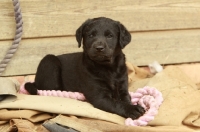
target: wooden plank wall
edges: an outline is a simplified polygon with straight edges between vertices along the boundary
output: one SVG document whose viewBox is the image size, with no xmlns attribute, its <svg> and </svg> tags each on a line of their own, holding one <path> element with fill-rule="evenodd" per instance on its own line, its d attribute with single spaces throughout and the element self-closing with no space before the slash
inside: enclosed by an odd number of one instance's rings
<svg viewBox="0 0 200 132">
<path fill-rule="evenodd" d="M 170 64 L 196 62 L 200 62 L 200 0 L 133 0 L 111 0 L 105 1 L 81 0 L 20 0 L 24 24 L 24 30 L 23 37 L 18 50 L 9 64 L 3 75 L 6 76 L 14 75 L 33 74 L 35 73 L 37 66 L 42 57 L 49 53 L 58 55 L 59 54 L 81 51 L 82 49 L 78 47 L 77 43 L 74 36 L 76 30 L 83 22 L 89 18 L 104 16 L 119 21 L 124 24 L 131 33 L 132 37 L 132 42 L 123 50 L 127 56 L 127 60 L 139 66 L 147 65 L 153 61 L 156 60 L 162 64 Z M 2 59 L 10 46 L 15 32 L 15 25 L 12 1 L 10 0 L 1 0 L 0 5 L 0 59 Z"/>
</svg>

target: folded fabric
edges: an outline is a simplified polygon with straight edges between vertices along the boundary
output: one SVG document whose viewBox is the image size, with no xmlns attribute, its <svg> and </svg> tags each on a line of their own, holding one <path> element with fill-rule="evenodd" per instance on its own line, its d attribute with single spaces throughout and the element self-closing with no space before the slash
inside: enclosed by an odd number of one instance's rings
<svg viewBox="0 0 200 132">
<path fill-rule="evenodd" d="M 186 64 L 174 65 L 176 66 L 172 65 L 166 66 L 167 67 L 177 67 L 181 69 L 189 78 L 191 78 L 192 81 L 197 84 L 200 83 L 200 76 L 199 72 L 196 71 L 200 71 L 200 63 L 192 63 L 190 64 Z"/>
<path fill-rule="evenodd" d="M 16 101 L 6 102 L 0 102 L 0 109 L 6 109 L 4 108 L 15 109 L 29 109 L 33 110 L 42 111 L 50 113 L 63 114 L 73 115 L 87 117 L 94 118 L 98 119 L 105 120 L 116 123 L 120 124 L 124 124 L 125 120 L 125 118 L 118 116 L 119 115 L 109 113 L 98 109 L 93 107 L 92 105 L 86 102 L 84 102 L 72 99 L 59 97 L 45 96 L 29 95 L 17 94 L 17 99 Z"/>
<path fill-rule="evenodd" d="M 14 131 L 21 132 L 49 132 L 48 130 L 41 125 L 40 124 L 42 123 L 37 124 L 33 124 L 33 123 L 27 120 L 23 119 L 12 119 L 11 121 L 10 119 L 10 124 L 11 128 L 10 126 L 9 131 L 14 132 Z"/>
<path fill-rule="evenodd" d="M 134 92 L 139 86 L 143 86 L 147 85 L 151 87 L 156 87 L 163 94 L 164 100 L 154 120 L 149 123 L 150 127 L 128 127 L 124 125 L 124 118 L 117 115 L 106 112 L 95 108 L 91 105 L 89 103 L 75 100 L 57 97 L 52 97 L 38 96 L 17 94 L 17 100 L 13 101 L 9 101 L 9 98 L 6 98 L 7 102 L 0 102 L 0 109 L 14 109 L 19 110 L 26 109 L 58 114 L 73 115 L 80 117 L 86 117 L 90 119 L 82 121 L 90 126 L 99 130 L 106 131 L 136 131 L 149 131 L 147 132 L 156 131 L 161 131 L 163 132 L 168 131 L 172 131 L 174 132 L 179 131 L 183 132 L 188 131 L 200 130 L 200 100 L 200 92 L 197 88 L 195 84 L 179 69 L 174 67 L 169 67 L 162 72 L 157 74 L 151 78 L 147 79 L 139 79 L 130 85 L 130 90 Z M 11 118 L 4 118 L 3 122 L 4 121 Z M 62 120 L 67 120 L 63 117 Z M 0 121 L 2 118 L 0 115 Z M 14 115 L 13 118 L 17 118 Z M 65 121 L 61 124 L 65 123 Z M 94 120 L 94 124 L 92 123 Z"/>
<path fill-rule="evenodd" d="M 19 109 L 0 109 L 0 120 L 3 121 L 7 121 L 7 122 L 11 120 L 12 119 L 25 119 L 30 121 L 34 123 L 36 123 L 46 120 L 50 119 L 56 116 L 54 114 L 40 111 L 33 110 Z M 2 124 L 6 123 L 4 122 L 0 123 Z"/>
<path fill-rule="evenodd" d="M 149 127 L 151 126 L 141 127 L 135 127 L 127 126 L 116 124 L 109 122 L 96 119 L 80 118 L 82 117 L 76 118 L 78 117 L 70 117 L 62 115 L 60 115 L 50 120 L 51 121 L 64 126 L 71 127 L 79 131 L 84 132 L 100 132 L 98 131 L 105 132 L 194 132 L 194 130 L 183 126 L 157 126 Z"/>
<path fill-rule="evenodd" d="M 14 79 L 7 78 L 1 77 L 0 82 L 0 101 L 5 100 L 3 101 L 8 101 L 3 99 L 5 99 L 5 98 L 9 97 L 10 100 L 16 100 L 16 91 L 18 91 L 20 84 Z"/>
</svg>

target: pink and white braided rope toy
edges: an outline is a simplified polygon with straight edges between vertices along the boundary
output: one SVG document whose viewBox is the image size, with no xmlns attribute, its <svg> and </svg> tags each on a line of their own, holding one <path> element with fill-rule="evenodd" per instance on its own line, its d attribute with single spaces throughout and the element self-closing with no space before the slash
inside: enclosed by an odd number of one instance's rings
<svg viewBox="0 0 200 132">
<path fill-rule="evenodd" d="M 163 100 L 162 93 L 156 89 L 151 87 L 145 86 L 144 88 L 140 88 L 135 92 L 129 92 L 129 93 L 131 97 L 131 101 L 133 105 L 138 104 L 140 104 L 146 111 L 144 115 L 139 118 L 135 120 L 130 119 L 132 118 L 127 118 L 124 123 L 128 126 L 146 126 L 148 123 L 149 122 L 153 120 L 155 116 L 158 112 L 159 106 L 162 104 Z M 48 90 L 38 90 L 38 95 L 45 96 L 53 96 L 69 98 L 84 101 L 85 99 L 84 95 L 82 93 L 76 92 L 57 91 L 53 90 L 52 91 Z M 19 93 L 25 94 L 29 94 L 25 89 L 23 83 L 20 88 Z"/>
</svg>

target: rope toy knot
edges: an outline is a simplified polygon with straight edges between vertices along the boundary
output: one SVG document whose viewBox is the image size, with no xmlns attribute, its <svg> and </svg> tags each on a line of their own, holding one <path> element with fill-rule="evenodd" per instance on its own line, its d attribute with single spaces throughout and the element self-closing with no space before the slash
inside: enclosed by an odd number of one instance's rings
<svg viewBox="0 0 200 132">
<path fill-rule="evenodd" d="M 135 93 L 131 92 L 129 92 L 129 93 L 131 97 L 131 101 L 133 105 L 134 105 L 138 104 L 142 106 L 146 111 L 144 115 L 135 120 L 130 119 L 132 118 L 128 118 L 125 120 L 125 124 L 129 126 L 146 126 L 150 121 L 154 120 L 155 115 L 158 113 L 158 110 L 163 101 L 162 93 L 155 88 L 150 87 L 146 86 L 143 88 L 141 88 L 137 89 Z"/>
</svg>

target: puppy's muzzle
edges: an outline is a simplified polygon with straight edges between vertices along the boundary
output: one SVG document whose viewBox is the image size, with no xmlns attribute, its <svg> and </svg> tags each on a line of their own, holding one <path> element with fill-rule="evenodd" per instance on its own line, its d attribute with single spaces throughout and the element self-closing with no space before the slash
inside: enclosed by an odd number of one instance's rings
<svg viewBox="0 0 200 132">
<path fill-rule="evenodd" d="M 95 42 L 92 46 L 90 54 L 91 53 L 90 55 L 89 55 L 91 59 L 99 63 L 104 64 L 108 64 L 112 63 L 112 55 L 106 43 L 107 42 L 102 41 L 99 41 Z"/>
<path fill-rule="evenodd" d="M 102 45 L 98 45 L 100 46 L 96 46 L 95 48 L 97 52 L 103 52 L 105 49 L 106 48 Z"/>
<path fill-rule="evenodd" d="M 94 44 L 93 47 L 96 52 L 101 52 L 105 51 L 106 48 L 106 44 L 102 42 L 98 42 Z"/>
</svg>

